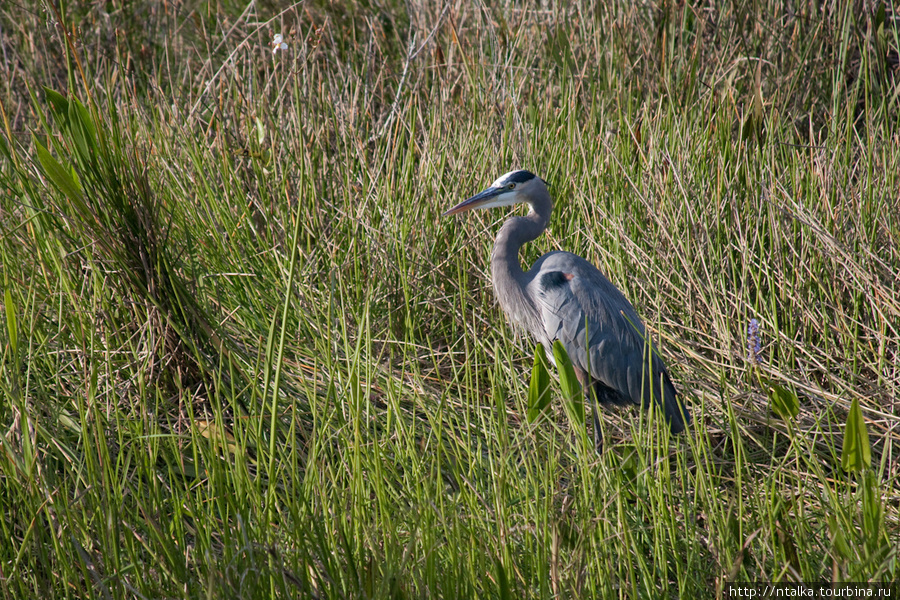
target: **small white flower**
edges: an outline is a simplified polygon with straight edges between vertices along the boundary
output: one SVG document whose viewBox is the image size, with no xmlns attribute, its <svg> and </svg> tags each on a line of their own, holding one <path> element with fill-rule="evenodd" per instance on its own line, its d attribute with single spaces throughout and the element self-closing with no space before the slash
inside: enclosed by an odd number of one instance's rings
<svg viewBox="0 0 900 600">
<path fill-rule="evenodd" d="M 288 44 L 283 41 L 282 34 L 274 34 L 274 38 L 272 42 L 273 48 L 273 53 L 277 53 L 279 49 L 280 50 L 285 50 L 288 48 Z"/>
</svg>

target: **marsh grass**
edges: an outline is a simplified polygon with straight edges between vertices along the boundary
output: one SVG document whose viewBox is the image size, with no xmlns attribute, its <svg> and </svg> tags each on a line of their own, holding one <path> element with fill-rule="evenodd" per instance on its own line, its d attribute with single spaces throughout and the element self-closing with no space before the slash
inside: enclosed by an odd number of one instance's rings
<svg viewBox="0 0 900 600">
<path fill-rule="evenodd" d="M 710 597 L 734 580 L 898 581 L 897 391 L 900 378 L 898 43 L 898 18 L 891 5 L 736 3 L 717 6 L 576 3 L 567 8 L 382 3 L 379 7 L 350 1 L 273 7 L 245 3 L 100 5 L 0 6 L 3 63 L 0 251 L 4 287 L 0 476 L 3 505 L 0 586 L 4 597 Z M 696 419 L 689 434 L 671 438 L 652 413 L 604 412 L 604 454 L 587 451 L 557 397 L 546 419 L 526 420 L 531 342 L 512 333 L 492 299 L 487 260 L 502 211 L 442 220 L 439 213 L 513 166 L 527 167 L 550 181 L 557 206 L 549 231 L 524 250 L 524 263 L 555 247 L 576 251 L 599 266 L 642 313 Z M 872 443 L 872 467 L 848 474 L 840 467 L 845 421 L 855 400 Z M 800 413 L 784 420 L 770 410 L 766 380 L 797 394 Z M 760 320 L 761 362 L 748 360 L 746 330 L 751 317 Z M 267 43 L 280 31 L 291 47 L 274 55 Z"/>
</svg>

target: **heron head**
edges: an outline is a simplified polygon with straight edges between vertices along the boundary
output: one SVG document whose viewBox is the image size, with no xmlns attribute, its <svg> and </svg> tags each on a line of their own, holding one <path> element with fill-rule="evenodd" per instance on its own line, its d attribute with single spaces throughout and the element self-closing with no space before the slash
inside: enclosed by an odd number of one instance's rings
<svg viewBox="0 0 900 600">
<path fill-rule="evenodd" d="M 503 175 L 493 182 L 490 187 L 444 212 L 442 216 L 451 215 L 478 208 L 484 209 L 488 208 L 508 206 L 520 203 L 526 203 L 530 205 L 539 198 L 548 197 L 547 190 L 547 182 L 526 170 L 516 170 Z"/>
</svg>

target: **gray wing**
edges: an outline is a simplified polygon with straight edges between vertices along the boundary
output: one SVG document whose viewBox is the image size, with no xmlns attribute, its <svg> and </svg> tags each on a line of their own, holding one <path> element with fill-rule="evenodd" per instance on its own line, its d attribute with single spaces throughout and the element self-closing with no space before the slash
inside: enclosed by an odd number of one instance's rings
<svg viewBox="0 0 900 600">
<path fill-rule="evenodd" d="M 687 409 L 680 403 L 665 366 L 646 334 L 645 327 L 632 306 L 622 294 L 598 269 L 582 258 L 566 252 L 553 252 L 539 259 L 530 272 L 529 291 L 541 316 L 546 338 L 541 340 L 548 348 L 558 339 L 565 348 L 575 367 L 586 373 L 597 383 L 598 399 L 605 402 L 632 403 L 649 407 L 653 398 L 661 406 L 673 433 L 681 432 L 690 419 Z"/>
</svg>

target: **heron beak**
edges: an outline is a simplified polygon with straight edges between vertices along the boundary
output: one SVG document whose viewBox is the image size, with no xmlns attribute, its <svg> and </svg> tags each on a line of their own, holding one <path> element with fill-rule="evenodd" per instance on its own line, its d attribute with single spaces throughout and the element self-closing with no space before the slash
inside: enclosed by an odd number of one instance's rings
<svg viewBox="0 0 900 600">
<path fill-rule="evenodd" d="M 456 214 L 478 208 L 488 208 L 493 206 L 492 200 L 504 192 L 507 188 L 497 187 L 491 187 L 464 201 L 451 208 L 441 215 L 446 216 Z"/>
</svg>

